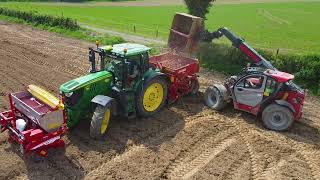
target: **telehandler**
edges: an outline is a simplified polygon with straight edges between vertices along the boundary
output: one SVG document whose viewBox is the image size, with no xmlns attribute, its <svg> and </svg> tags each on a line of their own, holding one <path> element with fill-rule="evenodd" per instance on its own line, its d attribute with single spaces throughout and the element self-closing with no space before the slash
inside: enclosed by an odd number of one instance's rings
<svg viewBox="0 0 320 180">
<path fill-rule="evenodd" d="M 205 103 L 211 108 L 217 110 L 222 110 L 228 102 L 232 102 L 235 109 L 245 111 L 257 116 L 257 115 L 262 114 L 262 120 L 266 127 L 272 130 L 281 131 L 289 129 L 295 120 L 301 119 L 304 100 L 306 95 L 305 91 L 293 82 L 294 75 L 277 70 L 272 64 L 251 47 L 242 39 L 237 36 L 226 28 L 221 28 L 216 31 L 211 33 L 206 33 L 205 39 L 210 41 L 224 36 L 228 38 L 232 43 L 233 46 L 237 48 L 247 56 L 251 60 L 255 63 L 255 67 L 248 67 L 243 70 L 241 74 L 229 77 L 223 84 L 214 84 L 207 89 L 204 96 Z"/>
</svg>

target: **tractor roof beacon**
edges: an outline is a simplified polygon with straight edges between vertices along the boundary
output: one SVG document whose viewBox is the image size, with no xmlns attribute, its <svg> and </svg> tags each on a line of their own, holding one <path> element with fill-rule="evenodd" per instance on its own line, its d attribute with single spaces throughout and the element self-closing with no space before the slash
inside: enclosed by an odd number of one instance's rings
<svg viewBox="0 0 320 180">
<path fill-rule="evenodd" d="M 227 79 L 223 85 L 219 84 L 215 84 L 206 90 L 204 98 L 206 105 L 215 110 L 222 110 L 227 102 L 232 101 L 234 108 L 240 110 L 248 112 L 254 115 L 262 114 L 262 120 L 267 128 L 278 131 L 287 130 L 291 126 L 294 121 L 299 119 L 302 115 L 302 111 L 305 95 L 305 91 L 292 82 L 294 75 L 279 71 L 269 62 L 243 40 L 231 32 L 226 28 L 221 28 L 216 31 L 211 33 L 207 32 L 203 33 L 203 38 L 208 41 L 222 37 L 223 35 L 231 41 L 233 46 L 237 48 L 245 54 L 250 59 L 255 63 L 255 67 L 246 67 L 241 74 L 237 76 L 232 76 Z"/>
</svg>

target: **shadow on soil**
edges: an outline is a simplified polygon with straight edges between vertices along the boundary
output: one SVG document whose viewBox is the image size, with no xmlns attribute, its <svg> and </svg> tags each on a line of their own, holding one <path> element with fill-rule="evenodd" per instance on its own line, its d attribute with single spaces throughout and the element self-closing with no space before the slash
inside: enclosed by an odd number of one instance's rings
<svg viewBox="0 0 320 180">
<path fill-rule="evenodd" d="M 318 148 L 320 148 L 320 130 L 316 127 L 310 124 L 309 122 L 302 118 L 301 120 L 295 122 L 289 130 L 280 132 L 276 132 L 283 136 L 284 136 L 293 140 L 293 141 L 305 143 L 312 145 Z M 243 112 L 233 109 L 232 105 L 230 103 L 222 113 L 221 111 L 222 114 L 230 118 L 234 118 L 239 117 L 239 118 L 244 120 L 246 123 L 250 124 L 254 124 L 256 128 L 262 131 L 272 131 L 264 127 L 261 118 L 261 116 L 255 117 L 255 116 L 245 112 Z M 240 118 L 239 116 L 240 113 Z"/>
<path fill-rule="evenodd" d="M 157 147 L 163 143 L 172 139 L 180 131 L 184 128 L 185 122 L 185 117 L 194 115 L 203 109 L 198 105 L 199 99 L 198 97 L 186 97 L 181 100 L 165 107 L 162 111 L 151 117 L 145 118 L 124 119 L 114 118 L 106 136 L 101 140 L 95 140 L 90 138 L 89 135 L 90 120 L 84 121 L 68 133 L 68 137 L 72 144 L 78 147 L 82 151 L 96 151 L 102 153 L 109 151 L 114 150 L 118 153 L 122 153 L 128 147 L 134 145 L 142 145 L 153 150 L 157 150 Z"/>
<path fill-rule="evenodd" d="M 73 150 L 67 148 L 72 145 L 72 149 L 77 148 L 81 156 L 94 152 L 98 152 L 104 155 L 109 154 L 114 155 L 123 153 L 128 147 L 136 145 L 142 145 L 153 151 L 158 151 L 159 146 L 175 137 L 177 133 L 181 131 L 185 125 L 185 117 L 192 116 L 202 111 L 204 106 L 198 96 L 193 97 L 189 96 L 184 98 L 173 104 L 166 105 L 163 110 L 152 117 L 146 118 L 124 119 L 114 118 L 106 136 L 101 140 L 95 140 L 89 137 L 90 120 L 83 121 L 77 126 L 69 131 L 67 135 L 66 148 L 69 152 L 67 155 L 64 148 L 50 150 L 48 157 L 42 159 L 36 155 L 22 156 L 18 145 L 14 142 L 7 151 L 13 151 L 23 159 L 28 179 L 84 179 L 86 171 L 78 160 L 79 160 L 79 154 L 74 154 Z M 12 173 L 12 178 L 20 175 Z"/>
<path fill-rule="evenodd" d="M 26 169 L 26 174 L 29 179 L 67 179 L 65 180 L 72 179 L 84 179 L 84 171 L 77 159 L 68 157 L 65 154 L 65 148 L 50 149 L 47 157 L 42 158 L 37 155 L 33 153 L 23 156 L 19 149 L 21 148 L 17 143 L 12 143 L 8 151 L 12 151 L 16 153 L 24 162 Z M 12 177 L 5 177 L 10 179 L 20 175 L 12 174 L 11 173 Z"/>
</svg>

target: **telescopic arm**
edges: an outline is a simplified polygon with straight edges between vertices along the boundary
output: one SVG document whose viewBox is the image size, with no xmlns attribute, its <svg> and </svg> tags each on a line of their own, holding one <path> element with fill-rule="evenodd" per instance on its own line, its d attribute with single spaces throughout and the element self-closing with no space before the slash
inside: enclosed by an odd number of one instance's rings
<svg viewBox="0 0 320 180">
<path fill-rule="evenodd" d="M 272 64 L 246 43 L 244 40 L 237 36 L 226 28 L 221 28 L 216 31 L 211 33 L 206 33 L 206 37 L 204 38 L 208 41 L 211 41 L 215 39 L 222 38 L 220 37 L 224 36 L 229 39 L 232 43 L 233 46 L 237 48 L 245 54 L 249 58 L 258 66 L 262 66 L 269 69 L 276 70 L 276 68 L 272 66 Z"/>
</svg>

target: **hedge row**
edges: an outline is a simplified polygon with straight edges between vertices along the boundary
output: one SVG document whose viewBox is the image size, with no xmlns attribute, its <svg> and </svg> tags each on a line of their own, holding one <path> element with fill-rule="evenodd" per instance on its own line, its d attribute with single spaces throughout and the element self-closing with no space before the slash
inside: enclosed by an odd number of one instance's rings
<svg viewBox="0 0 320 180">
<path fill-rule="evenodd" d="M 33 23 L 37 25 L 40 24 L 46 25 L 54 27 L 58 27 L 71 30 L 76 30 L 80 28 L 80 27 L 76 21 L 70 18 L 62 17 L 58 17 L 47 15 L 42 15 L 31 12 L 20 11 L 18 10 L 14 10 L 6 8 L 0 7 L 0 15 L 3 15 L 18 18 L 30 23 Z"/>
<path fill-rule="evenodd" d="M 257 51 L 264 57 L 267 59 L 278 69 L 285 72 L 288 72 L 295 75 L 295 81 L 301 86 L 310 90 L 314 95 L 320 95 L 320 54 L 279 54 L 273 53 L 269 51 L 258 49 Z M 203 43 L 199 49 L 198 56 L 203 67 L 222 72 L 229 75 L 239 73 L 243 67 L 245 67 L 247 63 L 252 61 L 248 59 L 245 55 L 236 48 L 225 45 L 219 44 L 207 43 Z"/>
</svg>

